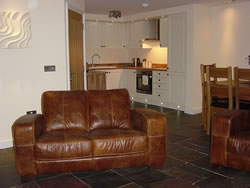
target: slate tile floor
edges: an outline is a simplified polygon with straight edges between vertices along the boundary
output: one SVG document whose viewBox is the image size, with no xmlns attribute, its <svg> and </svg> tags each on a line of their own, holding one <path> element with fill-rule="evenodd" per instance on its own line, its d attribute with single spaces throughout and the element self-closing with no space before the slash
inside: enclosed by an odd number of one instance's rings
<svg viewBox="0 0 250 188">
<path fill-rule="evenodd" d="M 81 172 L 58 174 L 54 174 L 38 175 L 33 179 L 23 182 L 17 175 L 15 169 L 14 156 L 12 148 L 4 149 L 0 150 L 0 187 L 37 188 L 87 188 L 91 187 L 96 188 L 139 188 L 143 187 L 164 188 L 191 188 L 195 187 L 206 188 L 216 188 L 220 187 L 231 188 L 250 188 L 250 172 L 243 171 L 230 168 L 224 168 L 218 169 L 213 167 L 209 162 L 209 138 L 201 128 L 201 114 L 195 115 L 187 115 L 182 112 L 154 106 L 137 103 L 133 103 L 132 107 L 145 107 L 154 109 L 160 111 L 166 115 L 167 119 L 166 156 L 166 161 L 164 165 L 161 169 L 151 170 L 145 166 L 129 168 Z"/>
</svg>

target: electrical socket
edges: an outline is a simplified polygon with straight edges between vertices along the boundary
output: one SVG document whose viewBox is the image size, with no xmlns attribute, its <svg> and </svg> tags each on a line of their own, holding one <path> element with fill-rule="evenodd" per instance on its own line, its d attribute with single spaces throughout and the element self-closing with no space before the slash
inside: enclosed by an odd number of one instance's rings
<svg viewBox="0 0 250 188">
<path fill-rule="evenodd" d="M 25 113 L 29 115 L 30 114 L 36 114 L 36 110 L 30 110 L 32 111 L 28 111 Z"/>
</svg>

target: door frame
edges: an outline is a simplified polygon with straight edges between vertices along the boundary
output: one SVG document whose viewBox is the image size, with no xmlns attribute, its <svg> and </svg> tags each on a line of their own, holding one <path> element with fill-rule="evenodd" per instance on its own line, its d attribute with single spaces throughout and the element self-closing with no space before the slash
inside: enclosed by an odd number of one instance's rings
<svg viewBox="0 0 250 188">
<path fill-rule="evenodd" d="M 71 87 L 70 82 L 70 65 L 69 48 L 69 24 L 68 13 L 69 9 L 78 13 L 82 15 L 83 29 L 83 67 L 84 71 L 83 75 L 84 81 L 84 90 L 87 90 L 87 83 L 86 60 L 86 42 L 85 34 L 86 28 L 85 19 L 86 15 L 85 12 L 84 12 L 77 10 L 68 4 L 68 2 L 65 2 L 65 25 L 66 43 L 66 80 L 67 90 L 70 90 Z"/>
</svg>

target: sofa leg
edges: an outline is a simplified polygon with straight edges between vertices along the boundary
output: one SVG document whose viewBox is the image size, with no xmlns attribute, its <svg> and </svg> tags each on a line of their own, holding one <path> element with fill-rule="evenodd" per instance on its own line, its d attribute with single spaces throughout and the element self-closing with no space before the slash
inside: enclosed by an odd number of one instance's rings
<svg viewBox="0 0 250 188">
<path fill-rule="evenodd" d="M 213 165 L 213 168 L 221 170 L 223 167 L 220 165 Z"/>
<path fill-rule="evenodd" d="M 151 165 L 147 167 L 151 170 L 158 169 L 162 168 L 162 165 Z"/>
<path fill-rule="evenodd" d="M 20 178 L 23 183 L 27 183 L 35 180 L 35 176 L 21 176 Z"/>
</svg>

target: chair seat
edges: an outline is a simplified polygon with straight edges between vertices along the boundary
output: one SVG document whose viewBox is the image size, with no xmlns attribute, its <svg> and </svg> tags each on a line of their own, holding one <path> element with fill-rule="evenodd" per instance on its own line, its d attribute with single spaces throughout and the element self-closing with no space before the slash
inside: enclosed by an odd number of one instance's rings
<svg viewBox="0 0 250 188">
<path fill-rule="evenodd" d="M 242 131 L 236 135 L 232 136 L 228 139 L 228 152 L 240 155 L 242 155 L 250 157 L 250 131 Z"/>
<path fill-rule="evenodd" d="M 92 141 L 88 133 L 88 132 L 80 130 L 68 130 L 66 131 L 55 131 L 49 132 L 44 134 L 40 137 L 35 145 L 35 158 L 38 160 L 42 160 L 63 159 L 67 159 L 84 158 L 91 157 L 93 156 L 92 151 Z"/>
<path fill-rule="evenodd" d="M 98 129 L 91 132 L 90 131 L 90 136 L 91 136 L 93 140 L 94 156 L 104 156 L 111 155 L 130 154 L 137 153 L 146 152 L 148 148 L 147 136 L 143 133 L 135 130 L 127 129 Z"/>
</svg>

